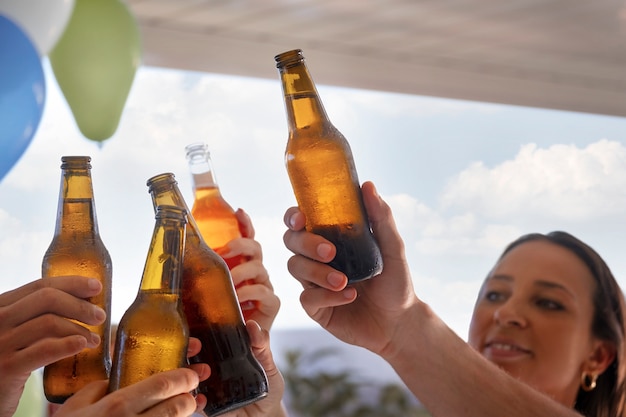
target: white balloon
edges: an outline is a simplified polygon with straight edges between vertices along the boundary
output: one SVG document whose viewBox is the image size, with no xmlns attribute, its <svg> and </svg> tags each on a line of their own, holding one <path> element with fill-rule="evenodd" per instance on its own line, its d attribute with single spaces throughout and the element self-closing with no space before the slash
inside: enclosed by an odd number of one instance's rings
<svg viewBox="0 0 626 417">
<path fill-rule="evenodd" d="M 56 44 L 65 29 L 73 11 L 75 0 L 0 0 L 0 14 L 4 14 L 16 23 L 28 36 L 35 46 L 41 56 L 47 55 Z"/>
</svg>

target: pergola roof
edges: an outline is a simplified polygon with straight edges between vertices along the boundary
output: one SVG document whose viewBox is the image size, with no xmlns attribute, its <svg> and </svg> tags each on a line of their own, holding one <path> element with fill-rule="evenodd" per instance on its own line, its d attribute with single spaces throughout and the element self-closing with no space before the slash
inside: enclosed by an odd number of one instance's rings
<svg viewBox="0 0 626 417">
<path fill-rule="evenodd" d="M 278 79 L 273 57 L 278 53 L 297 48 L 302 48 L 316 82 L 322 84 L 603 114 L 626 117 L 626 2 L 622 0 L 255 0 L 127 0 L 139 23 L 143 45 L 143 63 L 152 66 Z"/>
</svg>

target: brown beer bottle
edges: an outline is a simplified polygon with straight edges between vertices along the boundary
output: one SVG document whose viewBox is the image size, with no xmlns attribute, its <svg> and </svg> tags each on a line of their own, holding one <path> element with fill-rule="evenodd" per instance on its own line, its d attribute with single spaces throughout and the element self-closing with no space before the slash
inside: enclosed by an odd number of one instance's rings
<svg viewBox="0 0 626 417">
<path fill-rule="evenodd" d="M 336 246 L 336 256 L 329 264 L 346 275 L 350 283 L 371 278 L 382 271 L 382 259 L 379 248 L 371 232 L 369 221 L 365 210 L 355 164 L 349 144 L 345 138 L 329 120 L 306 65 L 301 50 L 297 49 L 278 54 L 275 59 L 281 80 L 288 122 L 289 135 L 285 155 L 285 162 L 297 203 L 307 219 L 306 229 L 326 238 Z"/>
<path fill-rule="evenodd" d="M 206 380 L 199 383 L 198 392 L 204 394 L 208 400 L 204 412 L 209 416 L 216 416 L 247 405 L 266 396 L 268 392 L 268 383 L 265 372 L 253 354 L 228 267 L 223 259 L 212 250 L 203 239 L 192 215 L 188 215 L 188 220 L 183 267 L 182 290 L 183 308 L 190 330 L 190 335 L 199 339 L 202 343 L 202 348 L 199 354 L 190 359 L 190 363 L 207 363 L 211 368 L 211 376 Z M 165 173 L 150 178 L 147 183 L 155 207 L 162 204 L 175 205 L 188 210 L 173 174 Z"/>
<path fill-rule="evenodd" d="M 42 265 L 42 277 L 52 277 L 70 275 L 79 275 L 99 279 L 103 286 L 102 293 L 88 300 L 103 309 L 108 314 L 105 322 L 97 327 L 79 323 L 100 337 L 101 343 L 95 348 L 88 348 L 75 355 L 48 365 L 44 368 L 44 392 L 49 402 L 62 403 L 89 382 L 108 378 L 111 365 L 109 353 L 112 271 L 111 257 L 100 237 L 97 222 L 91 174 L 91 158 L 87 156 L 63 156 L 61 166 L 62 172 L 55 231 L 52 241 L 43 258 Z"/>
<path fill-rule="evenodd" d="M 189 145 L 185 148 L 193 183 L 194 201 L 191 211 L 201 234 L 204 240 L 215 252 L 221 256 L 228 251 L 227 244 L 231 240 L 242 236 L 239 227 L 239 223 L 236 217 L 235 212 L 228 202 L 224 199 L 217 182 L 207 145 L 203 143 L 195 143 Z M 250 300 L 240 304 L 245 319 L 249 319 L 248 313 L 256 308 L 256 303 Z M 241 256 L 224 259 L 230 270 L 244 261 Z M 249 284 L 253 282 L 241 282 L 239 286 Z"/>
<path fill-rule="evenodd" d="M 140 381 L 154 374 L 186 366 L 189 331 L 182 309 L 181 296 L 181 282 L 185 235 L 186 213 L 181 207 L 163 205 L 156 208 L 156 221 L 147 256 L 137 297 L 122 317 L 117 330 L 115 343 L 113 365 L 109 382 L 109 393 Z"/>
</svg>

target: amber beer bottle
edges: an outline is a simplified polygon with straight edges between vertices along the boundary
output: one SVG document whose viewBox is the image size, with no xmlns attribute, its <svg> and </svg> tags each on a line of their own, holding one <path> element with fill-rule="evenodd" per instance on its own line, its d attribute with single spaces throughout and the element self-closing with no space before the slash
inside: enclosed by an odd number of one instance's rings
<svg viewBox="0 0 626 417">
<path fill-rule="evenodd" d="M 190 335 L 199 339 L 202 343 L 202 348 L 199 354 L 190 359 L 190 363 L 207 363 L 211 368 L 211 376 L 199 384 L 198 391 L 206 396 L 208 401 L 204 411 L 208 416 L 216 416 L 247 405 L 266 396 L 268 392 L 268 383 L 265 372 L 253 354 L 228 267 L 223 259 L 210 248 L 203 239 L 193 216 L 188 214 L 188 220 L 183 267 L 182 290 L 183 308 L 190 330 Z M 187 210 L 187 206 L 172 173 L 165 173 L 150 178 L 147 183 L 155 207 L 165 204 L 178 206 Z"/>
<path fill-rule="evenodd" d="M 111 258 L 99 234 L 92 183 L 90 157 L 86 156 L 63 156 L 61 168 L 62 172 L 55 231 L 52 241 L 43 258 L 42 265 L 42 277 L 52 277 L 70 275 L 79 275 L 99 279 L 103 288 L 100 294 L 88 300 L 100 307 L 108 314 L 105 322 L 97 327 L 79 323 L 100 337 L 101 343 L 95 348 L 88 348 L 73 356 L 60 360 L 45 367 L 43 384 L 46 397 L 50 402 L 62 403 L 89 382 L 108 378 L 111 365 L 109 352 L 112 270 Z"/>
<path fill-rule="evenodd" d="M 350 146 L 345 138 L 329 120 L 304 60 L 301 49 L 280 53 L 275 59 L 281 80 L 288 123 L 289 134 L 285 155 L 285 162 L 297 203 L 307 219 L 306 229 L 326 238 L 336 246 L 337 252 L 330 265 L 346 274 L 350 283 L 371 278 L 382 271 L 382 259 L 379 248 L 372 234 L 362 198 L 360 186 Z"/>
<path fill-rule="evenodd" d="M 163 205 L 156 208 L 156 221 L 144 268 L 139 290 L 135 300 L 124 314 L 118 326 L 115 343 L 113 365 L 109 382 L 109 393 L 140 381 L 154 374 L 186 366 L 187 362 L 186 358 L 189 335 L 189 329 L 182 310 L 181 295 L 181 280 L 185 237 L 186 211 L 180 207 Z"/>
<path fill-rule="evenodd" d="M 232 207 L 224 198 L 220 190 L 211 161 L 210 153 L 206 144 L 202 143 L 196 143 L 185 146 L 186 154 L 192 178 L 194 201 L 191 211 L 204 240 L 220 257 L 228 251 L 227 242 L 242 236 L 239 227 L 239 223 Z M 248 318 L 248 314 L 256 308 L 256 303 L 251 300 L 239 304 L 246 320 Z M 224 258 L 230 270 L 244 261 L 241 256 Z M 239 286 L 253 283 L 247 281 L 239 284 Z"/>
</svg>

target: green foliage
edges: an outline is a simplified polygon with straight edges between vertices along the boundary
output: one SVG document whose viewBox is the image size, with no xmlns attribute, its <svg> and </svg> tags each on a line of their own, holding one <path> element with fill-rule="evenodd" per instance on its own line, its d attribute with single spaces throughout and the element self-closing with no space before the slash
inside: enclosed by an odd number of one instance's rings
<svg viewBox="0 0 626 417">
<path fill-rule="evenodd" d="M 287 406 L 292 417 L 431 417 L 428 412 L 416 404 L 412 396 L 404 386 L 397 384 L 388 384 L 381 386 L 364 383 L 357 383 L 352 373 L 348 370 L 340 370 L 333 372 L 329 372 L 320 366 L 314 366 L 317 362 L 336 353 L 334 349 L 329 348 L 317 350 L 306 354 L 300 351 L 286 351 L 287 369 L 282 370 L 285 379 L 288 398 Z M 315 373 L 308 372 L 304 369 L 318 369 Z"/>
</svg>

